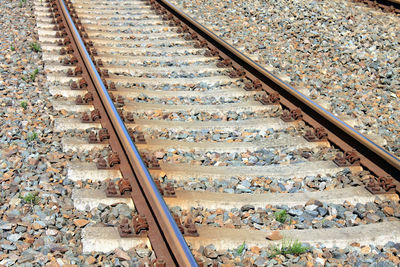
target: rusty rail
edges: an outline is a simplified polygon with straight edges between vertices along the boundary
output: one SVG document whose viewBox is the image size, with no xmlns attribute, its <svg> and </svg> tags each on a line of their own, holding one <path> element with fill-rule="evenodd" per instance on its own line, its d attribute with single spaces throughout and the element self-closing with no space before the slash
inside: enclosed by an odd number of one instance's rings
<svg viewBox="0 0 400 267">
<path fill-rule="evenodd" d="M 113 103 L 111 98 L 96 69 L 81 37 L 75 25 L 66 5 L 63 0 L 51 0 L 49 3 L 57 15 L 55 17 L 58 30 L 64 30 L 68 33 L 64 40 L 63 45 L 72 45 L 73 57 L 67 58 L 66 63 L 77 63 L 82 76 L 79 86 L 85 86 L 88 91 L 92 94 L 92 102 L 96 109 L 91 115 L 92 120 L 100 120 L 102 126 L 108 130 L 109 136 L 109 143 L 114 153 L 116 152 L 118 156 L 113 156 L 112 160 L 119 164 L 120 170 L 124 178 L 128 180 L 133 189 L 131 195 L 136 208 L 141 216 L 145 216 L 149 230 L 147 234 L 157 258 L 156 266 L 195 266 L 196 262 L 179 229 L 177 226 L 145 165 L 141 158 L 137 149 L 130 138 L 127 130 Z M 138 218 L 142 221 L 143 217 Z"/>
</svg>

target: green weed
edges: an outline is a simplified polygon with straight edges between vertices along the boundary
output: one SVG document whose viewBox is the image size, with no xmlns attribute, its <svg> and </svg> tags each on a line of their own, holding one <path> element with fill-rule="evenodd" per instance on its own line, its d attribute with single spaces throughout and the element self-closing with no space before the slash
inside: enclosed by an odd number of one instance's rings
<svg viewBox="0 0 400 267">
<path fill-rule="evenodd" d="M 35 193 L 29 193 L 23 197 L 22 196 L 20 193 L 19 198 L 23 200 L 24 202 L 28 204 L 35 205 L 39 203 L 39 195 L 38 197 L 39 193 L 37 192 L 33 192 Z"/>
<path fill-rule="evenodd" d="M 34 133 L 28 133 L 28 136 L 27 141 L 30 142 L 36 139 L 37 139 L 38 135 L 36 132 L 32 132 Z"/>
<path fill-rule="evenodd" d="M 41 51 L 41 49 L 40 44 L 35 42 L 36 43 L 31 43 L 30 46 L 31 50 L 35 52 L 37 52 Z"/>
<path fill-rule="evenodd" d="M 30 78 L 32 82 L 34 82 L 36 78 L 36 77 L 39 72 L 38 68 L 37 68 L 30 74 Z"/>
<path fill-rule="evenodd" d="M 15 51 L 15 47 L 12 45 L 11 44 L 10 49 L 11 51 Z"/>
<path fill-rule="evenodd" d="M 287 254 L 296 255 L 302 254 L 308 251 L 309 249 L 308 247 L 304 246 L 297 240 L 293 242 L 289 241 L 282 240 L 282 244 L 280 245 L 274 245 L 269 248 L 270 256 L 273 257 L 280 254 L 285 255 Z"/>
<path fill-rule="evenodd" d="M 26 101 L 22 101 L 20 104 L 21 107 L 26 110 L 27 108 L 27 102 Z"/>
<path fill-rule="evenodd" d="M 243 250 L 244 252 L 245 246 L 245 242 L 243 242 L 243 244 L 239 246 L 237 250 L 237 254 L 242 254 Z"/>
<path fill-rule="evenodd" d="M 288 217 L 288 215 L 286 211 L 287 210 L 279 210 L 274 213 L 276 221 L 281 222 L 279 223 L 284 223 Z"/>
</svg>

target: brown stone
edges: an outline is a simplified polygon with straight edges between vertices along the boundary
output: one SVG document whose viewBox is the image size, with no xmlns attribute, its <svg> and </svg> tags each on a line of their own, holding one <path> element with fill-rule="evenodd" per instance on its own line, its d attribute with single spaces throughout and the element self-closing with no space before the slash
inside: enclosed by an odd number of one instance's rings
<svg viewBox="0 0 400 267">
<path fill-rule="evenodd" d="M 37 165 L 39 162 L 39 160 L 34 158 L 29 158 L 28 160 L 28 164 L 32 166 Z"/>
<path fill-rule="evenodd" d="M 386 215 L 393 216 L 394 214 L 394 209 L 391 207 L 387 206 L 386 208 L 385 206 L 383 210 Z"/>
<path fill-rule="evenodd" d="M 89 223 L 89 221 L 84 219 L 76 219 L 73 221 L 76 226 L 79 227 L 83 227 Z"/>
<path fill-rule="evenodd" d="M 60 265 L 56 262 L 49 262 L 51 263 L 47 263 L 46 266 L 47 267 L 59 267 Z"/>
<path fill-rule="evenodd" d="M 356 247 L 360 247 L 360 243 L 354 242 L 350 244 L 351 246 Z"/>
<path fill-rule="evenodd" d="M 279 232 L 281 231 L 276 230 L 274 231 L 273 231 L 266 236 L 267 239 L 269 240 L 273 240 L 273 241 L 277 240 L 281 240 L 283 237 L 283 235 Z"/>
<path fill-rule="evenodd" d="M 306 206 L 311 205 L 315 205 L 321 207 L 323 206 L 323 203 L 320 201 L 315 199 L 311 199 L 304 205 Z"/>
<path fill-rule="evenodd" d="M 115 256 L 120 259 L 123 260 L 130 261 L 131 259 L 131 257 L 124 251 L 119 248 L 118 248 L 114 250 Z"/>
<path fill-rule="evenodd" d="M 370 253 L 371 252 L 371 248 L 368 246 L 365 246 L 361 247 L 361 253 L 366 254 Z"/>
<path fill-rule="evenodd" d="M 254 246 L 250 248 L 250 251 L 255 254 L 259 255 L 260 253 L 260 248 L 256 246 Z"/>
<path fill-rule="evenodd" d="M 96 262 L 96 258 L 92 256 L 90 256 L 86 259 L 86 263 L 89 264 L 94 264 Z"/>
<path fill-rule="evenodd" d="M 392 255 L 388 257 L 388 259 L 397 265 L 400 263 L 400 261 L 399 257 Z"/>
<path fill-rule="evenodd" d="M 41 224 L 37 223 L 33 223 L 31 227 L 35 230 L 43 229 L 44 228 Z"/>
</svg>

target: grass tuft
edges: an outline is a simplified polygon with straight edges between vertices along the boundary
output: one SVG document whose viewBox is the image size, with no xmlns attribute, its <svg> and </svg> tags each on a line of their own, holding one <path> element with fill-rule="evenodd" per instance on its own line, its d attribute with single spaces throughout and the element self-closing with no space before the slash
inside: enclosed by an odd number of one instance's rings
<svg viewBox="0 0 400 267">
<path fill-rule="evenodd" d="M 289 241 L 282 240 L 282 244 L 280 245 L 274 245 L 269 248 L 270 255 L 271 257 L 275 257 L 277 255 L 288 255 L 286 254 L 297 255 L 302 254 L 308 251 L 309 249 L 308 247 L 304 246 L 297 240 L 293 242 Z"/>
<path fill-rule="evenodd" d="M 32 142 L 33 140 L 37 139 L 38 135 L 36 132 L 32 132 L 34 133 L 28 133 L 28 137 L 27 140 L 28 142 Z"/>
<path fill-rule="evenodd" d="M 27 102 L 25 101 L 21 101 L 20 106 L 24 109 L 26 110 L 27 108 Z"/>
<path fill-rule="evenodd" d="M 36 77 L 39 72 L 38 68 L 37 68 L 30 74 L 30 78 L 32 82 L 34 82 L 36 78 Z"/>
<path fill-rule="evenodd" d="M 38 197 L 39 193 L 37 192 L 33 192 L 35 193 L 29 193 L 23 197 L 22 196 L 20 193 L 19 198 L 23 200 L 25 203 L 33 205 L 37 205 L 39 202 L 39 195 Z"/>
<path fill-rule="evenodd" d="M 35 52 L 37 52 L 41 51 L 41 49 L 40 44 L 35 42 L 36 43 L 31 43 L 30 46 L 31 50 Z"/>
<path fill-rule="evenodd" d="M 274 213 L 276 221 L 281 222 L 279 223 L 284 223 L 288 217 L 288 215 L 286 211 L 287 210 L 279 210 Z"/>
<path fill-rule="evenodd" d="M 243 244 L 238 247 L 237 250 L 237 254 L 242 254 L 243 250 L 244 252 L 245 246 L 245 242 L 243 242 Z"/>
</svg>

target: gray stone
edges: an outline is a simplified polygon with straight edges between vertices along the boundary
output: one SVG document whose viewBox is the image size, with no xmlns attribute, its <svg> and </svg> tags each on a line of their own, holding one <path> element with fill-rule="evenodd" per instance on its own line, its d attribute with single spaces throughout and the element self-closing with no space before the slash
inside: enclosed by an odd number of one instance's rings
<svg viewBox="0 0 400 267">
<path fill-rule="evenodd" d="M 366 219 L 368 222 L 375 223 L 379 221 L 380 219 L 381 221 L 381 217 L 377 216 L 379 215 L 368 213 L 366 217 Z"/>
<path fill-rule="evenodd" d="M 150 252 L 152 251 L 146 248 L 137 248 L 136 251 L 137 255 L 141 258 L 146 258 L 150 256 L 152 252 Z"/>
<path fill-rule="evenodd" d="M 289 209 L 288 214 L 294 216 L 300 216 L 304 213 L 303 212 L 302 210 L 293 209 Z"/>
<path fill-rule="evenodd" d="M 332 221 L 328 220 L 324 220 L 322 223 L 322 227 L 325 228 L 331 228 L 336 224 Z"/>
<path fill-rule="evenodd" d="M 328 210 L 322 207 L 318 207 L 317 210 L 319 214 L 323 217 L 327 214 Z"/>
<path fill-rule="evenodd" d="M 317 217 L 319 213 L 317 212 L 319 211 L 310 210 L 306 210 L 305 212 L 304 210 L 303 216 L 307 215 L 308 216 L 313 217 Z"/>
<path fill-rule="evenodd" d="M 26 232 L 27 228 L 27 227 L 19 225 L 19 226 L 16 227 L 15 231 L 18 233 L 22 233 Z"/>
<path fill-rule="evenodd" d="M 1 246 L 2 249 L 11 251 L 16 250 L 16 246 L 13 245 L 3 244 Z"/>
<path fill-rule="evenodd" d="M 21 234 L 10 234 L 7 238 L 7 240 L 14 243 L 15 242 L 19 240 L 22 236 Z"/>
<path fill-rule="evenodd" d="M 313 211 L 317 209 L 319 207 L 317 205 L 311 204 L 313 205 L 309 205 L 305 207 L 305 210 L 309 211 Z"/>
<path fill-rule="evenodd" d="M 266 260 L 264 257 L 260 256 L 258 256 L 253 264 L 258 267 L 261 266 L 265 266 Z"/>
<path fill-rule="evenodd" d="M 4 223 L 0 225 L 0 229 L 3 230 L 11 230 L 13 225 L 10 223 Z"/>
</svg>

